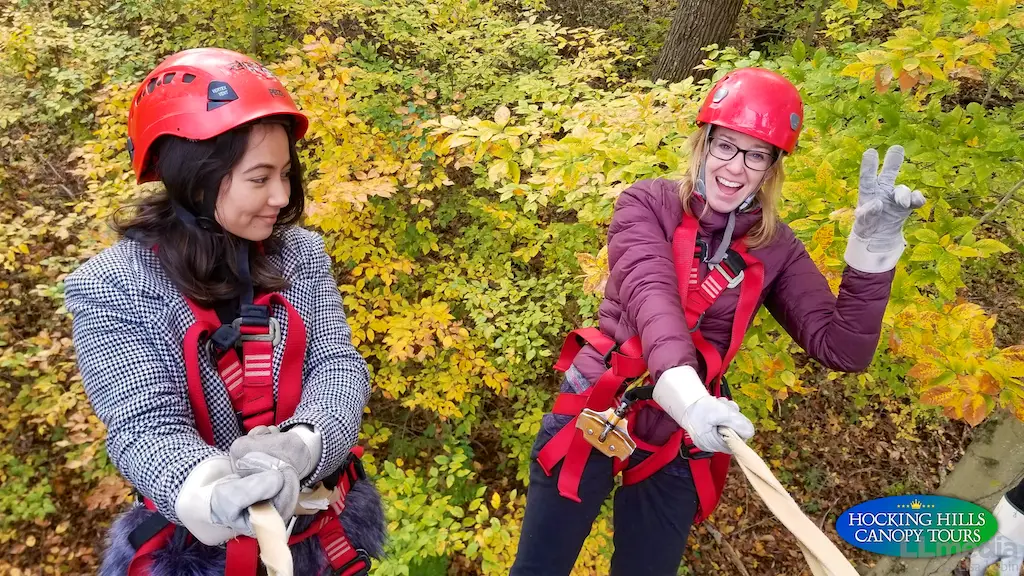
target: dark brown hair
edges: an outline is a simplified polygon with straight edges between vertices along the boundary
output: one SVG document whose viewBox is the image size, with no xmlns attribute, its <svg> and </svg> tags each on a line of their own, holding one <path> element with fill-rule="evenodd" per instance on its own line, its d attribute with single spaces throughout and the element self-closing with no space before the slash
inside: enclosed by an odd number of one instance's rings
<svg viewBox="0 0 1024 576">
<path fill-rule="evenodd" d="M 198 217 L 209 216 L 203 212 L 205 195 L 217 195 L 222 182 L 246 153 L 253 125 L 259 123 L 284 125 L 289 135 L 290 173 L 290 202 L 281 210 L 272 235 L 261 243 L 261 249 L 249 249 L 249 269 L 255 291 L 280 291 L 290 285 L 268 258 L 278 253 L 281 246 L 280 232 L 301 219 L 305 207 L 301 167 L 290 121 L 283 117 L 269 117 L 246 124 L 207 140 L 195 141 L 173 136 L 164 136 L 155 143 L 155 168 L 165 189 L 132 205 L 133 213 L 129 218 L 115 213 L 113 227 L 122 236 L 129 235 L 149 247 L 157 246 L 157 255 L 165 272 L 182 293 L 203 307 L 213 307 L 217 302 L 229 301 L 242 295 L 236 254 L 246 241 L 218 227 L 211 231 L 183 220 L 176 208 Z"/>
</svg>

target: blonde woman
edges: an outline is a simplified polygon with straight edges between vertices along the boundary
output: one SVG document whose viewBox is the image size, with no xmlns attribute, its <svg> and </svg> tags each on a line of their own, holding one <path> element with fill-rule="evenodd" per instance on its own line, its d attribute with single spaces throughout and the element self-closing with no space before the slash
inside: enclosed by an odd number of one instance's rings
<svg viewBox="0 0 1024 576">
<path fill-rule="evenodd" d="M 864 152 L 856 217 L 845 255 L 846 267 L 837 299 L 800 241 L 778 216 L 784 156 L 794 151 L 803 120 L 803 105 L 797 89 L 784 77 L 768 70 L 749 68 L 731 71 L 714 86 L 696 118 L 700 127 L 693 139 L 690 171 L 682 181 L 650 180 L 637 183 L 619 197 L 608 234 L 609 281 L 596 328 L 577 330 L 567 340 L 557 368 L 566 372 L 561 392 L 535 443 L 527 505 L 514 575 L 568 575 L 618 472 L 623 474 L 623 486 L 615 493 L 613 574 L 676 575 L 692 523 L 704 520 L 718 503 L 731 457 L 719 429 L 728 427 L 747 440 L 754 434 L 754 426 L 733 401 L 722 377 L 762 303 L 807 353 L 832 370 L 859 371 L 868 367 L 875 351 L 897 261 L 905 248 L 902 226 L 912 210 L 925 204 L 921 193 L 895 183 L 904 156 L 901 146 L 890 147 L 879 175 L 877 151 Z M 623 394 L 625 387 L 635 381 L 644 384 Z"/>
</svg>

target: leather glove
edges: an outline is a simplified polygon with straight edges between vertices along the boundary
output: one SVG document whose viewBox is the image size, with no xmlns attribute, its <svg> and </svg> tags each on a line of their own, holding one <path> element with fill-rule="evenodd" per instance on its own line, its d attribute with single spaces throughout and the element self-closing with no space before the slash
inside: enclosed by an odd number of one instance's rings
<svg viewBox="0 0 1024 576">
<path fill-rule="evenodd" d="M 269 500 L 286 522 L 293 516 L 299 494 L 299 479 L 294 469 L 289 464 L 266 454 L 251 453 L 238 461 L 239 470 L 245 474 L 232 473 L 232 463 L 227 456 L 212 457 L 198 464 L 185 480 L 175 502 L 175 511 L 184 526 L 204 544 L 215 546 L 240 535 L 255 536 L 247 514 L 250 505 Z"/>
<path fill-rule="evenodd" d="M 301 481 L 314 471 L 319 462 L 322 443 L 319 434 L 314 432 L 308 427 L 298 425 L 283 433 L 275 426 L 256 426 L 245 436 L 237 438 L 230 448 L 229 452 L 236 472 L 241 475 L 246 475 L 234 464 L 252 452 L 261 452 L 288 463 L 296 472 Z"/>
<path fill-rule="evenodd" d="M 855 211 L 855 219 L 845 254 L 846 263 L 862 272 L 877 273 L 892 270 L 896 265 L 906 245 L 902 232 L 903 225 L 913 210 L 924 206 L 925 200 L 920 191 L 911 191 L 906 185 L 895 185 L 904 157 L 903 146 L 895 145 L 888 149 L 881 171 L 878 174 L 878 153 L 874 148 L 866 150 L 862 158 L 860 174 L 858 205 Z"/>
<path fill-rule="evenodd" d="M 970 559 L 970 576 L 982 576 L 990 565 L 998 563 L 1000 568 L 999 576 L 1019 576 L 1024 557 L 1024 515 L 1019 511 L 1003 496 L 993 511 L 998 523 L 998 531 L 994 537 L 972 553 Z"/>
<path fill-rule="evenodd" d="M 299 493 L 299 481 L 294 469 L 285 463 L 264 454 L 254 453 L 239 462 L 244 464 L 254 458 L 271 459 L 281 466 L 275 469 L 263 469 L 269 462 L 253 466 L 259 471 L 245 476 L 231 475 L 213 486 L 210 504 L 211 522 L 217 525 L 229 527 L 237 533 L 249 536 L 256 536 L 249 520 L 248 507 L 256 503 L 269 500 L 286 523 L 294 515 Z"/>
<path fill-rule="evenodd" d="M 719 427 L 730 428 L 746 441 L 754 435 L 754 427 L 751 421 L 741 413 L 737 404 L 729 399 L 712 397 L 694 369 L 689 366 L 679 366 L 665 371 L 659 378 L 653 393 L 653 399 L 687 432 L 695 446 L 702 451 L 732 453 L 719 431 Z"/>
</svg>

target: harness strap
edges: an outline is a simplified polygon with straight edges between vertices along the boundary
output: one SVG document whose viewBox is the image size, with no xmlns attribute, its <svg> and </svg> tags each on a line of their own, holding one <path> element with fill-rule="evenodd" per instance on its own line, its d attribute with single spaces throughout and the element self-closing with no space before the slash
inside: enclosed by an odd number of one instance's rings
<svg viewBox="0 0 1024 576">
<path fill-rule="evenodd" d="M 217 360 L 218 371 L 227 390 L 233 407 L 242 420 L 243 429 L 248 430 L 258 425 L 268 425 L 282 422 L 293 414 L 301 398 L 302 372 L 306 346 L 305 327 L 300 315 L 284 297 L 276 292 L 257 297 L 254 305 L 268 307 L 272 304 L 279 304 L 287 310 L 288 326 L 278 385 L 278 395 L 275 409 L 272 369 L 274 339 L 280 339 L 280 329 L 276 320 L 268 315 L 266 324 L 240 324 L 239 329 L 244 362 L 240 360 L 235 348 L 228 348 Z M 221 325 L 215 311 L 200 307 L 188 298 L 189 307 L 198 320 L 186 333 L 184 347 L 190 399 L 201 437 L 209 444 L 213 444 L 212 426 L 202 387 L 199 366 L 200 341 L 212 335 Z"/>
</svg>

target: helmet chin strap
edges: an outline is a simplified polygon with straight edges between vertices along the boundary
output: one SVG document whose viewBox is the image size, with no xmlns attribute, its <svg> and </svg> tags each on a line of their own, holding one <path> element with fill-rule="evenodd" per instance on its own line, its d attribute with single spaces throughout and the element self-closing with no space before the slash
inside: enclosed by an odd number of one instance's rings
<svg viewBox="0 0 1024 576">
<path fill-rule="evenodd" d="M 239 284 L 243 290 L 240 296 L 239 311 L 245 311 L 247 306 L 252 305 L 254 300 L 254 288 L 251 276 L 249 261 L 251 242 L 243 238 L 237 237 L 238 247 L 235 255 Z M 172 200 L 171 204 L 176 215 L 186 226 L 213 234 L 227 234 L 223 228 L 212 216 L 212 207 L 214 202 L 204 201 L 204 212 L 210 212 L 209 216 L 205 215 L 198 217 L 178 202 Z"/>
</svg>

